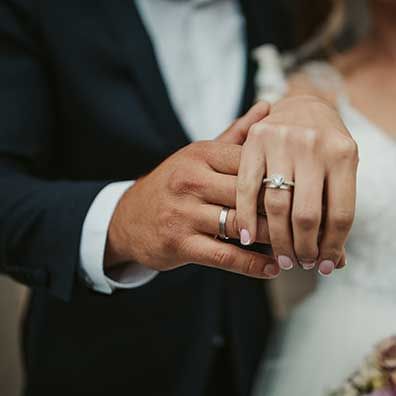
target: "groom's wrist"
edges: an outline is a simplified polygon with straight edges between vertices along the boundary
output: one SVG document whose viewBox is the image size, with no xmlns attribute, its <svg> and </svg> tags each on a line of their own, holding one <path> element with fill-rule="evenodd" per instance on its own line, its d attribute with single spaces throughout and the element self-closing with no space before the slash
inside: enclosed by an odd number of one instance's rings
<svg viewBox="0 0 396 396">
<path fill-rule="evenodd" d="M 131 185 L 124 193 L 121 197 L 116 206 L 110 221 L 108 229 L 104 254 L 104 265 L 105 271 L 108 271 L 119 265 L 123 265 L 127 262 L 135 261 L 136 259 L 133 254 L 133 248 L 129 237 L 131 232 L 133 232 L 133 223 L 129 222 L 127 219 L 133 218 L 133 214 L 129 213 L 133 210 L 129 202 L 133 187 Z"/>
</svg>

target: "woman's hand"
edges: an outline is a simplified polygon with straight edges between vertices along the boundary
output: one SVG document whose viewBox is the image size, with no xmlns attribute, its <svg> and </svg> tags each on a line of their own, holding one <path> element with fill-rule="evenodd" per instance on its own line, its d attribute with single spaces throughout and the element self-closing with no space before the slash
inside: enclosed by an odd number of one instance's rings
<svg viewBox="0 0 396 396">
<path fill-rule="evenodd" d="M 270 239 L 274 254 L 281 268 L 290 270 L 297 262 L 306 269 L 312 269 L 317 263 L 321 274 L 328 275 L 337 267 L 345 265 L 344 246 L 354 218 L 358 153 L 357 146 L 334 108 L 325 101 L 313 96 L 295 96 L 281 101 L 273 106 L 269 116 L 254 124 L 250 129 L 243 147 L 237 185 L 237 222 L 240 234 L 241 244 L 248 245 L 254 243 L 257 237 L 257 212 L 259 192 L 263 184 L 263 178 L 276 174 L 284 175 L 285 180 L 294 181 L 295 186 L 289 190 L 266 188 L 264 196 L 264 206 L 267 214 Z"/>
<path fill-rule="evenodd" d="M 215 141 L 196 142 L 181 149 L 163 162 L 147 175 L 141 178 L 123 195 L 116 208 L 110 223 L 105 254 L 106 271 L 126 262 L 137 262 L 160 271 L 164 271 L 179 267 L 191 262 L 259 278 L 274 279 L 279 273 L 279 268 L 273 257 L 245 250 L 214 238 L 219 232 L 219 218 L 223 207 L 230 208 L 225 220 L 225 230 L 228 237 L 237 239 L 239 234 L 235 219 L 236 182 L 242 147 L 236 143 L 244 140 L 251 125 L 266 116 L 268 112 L 268 105 L 262 104 L 253 107 L 248 113 L 239 119 L 222 135 Z M 259 216 L 256 234 L 259 242 L 269 244 L 267 223 L 264 216 Z"/>
</svg>

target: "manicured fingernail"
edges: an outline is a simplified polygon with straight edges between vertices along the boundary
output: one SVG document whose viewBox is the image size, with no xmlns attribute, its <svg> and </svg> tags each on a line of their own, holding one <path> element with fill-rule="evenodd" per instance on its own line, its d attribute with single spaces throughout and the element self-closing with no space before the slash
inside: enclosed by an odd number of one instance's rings
<svg viewBox="0 0 396 396">
<path fill-rule="evenodd" d="M 240 232 L 240 240 L 241 244 L 247 246 L 251 244 L 251 239 L 249 231 L 246 229 L 241 229 Z"/>
<path fill-rule="evenodd" d="M 266 275 L 272 277 L 270 278 L 275 278 L 279 275 L 279 271 L 278 267 L 273 264 L 269 264 L 265 266 L 264 271 Z"/>
<path fill-rule="evenodd" d="M 333 272 L 335 268 L 335 264 L 332 261 L 328 260 L 323 260 L 319 265 L 318 273 L 323 276 L 328 276 Z"/>
<path fill-rule="evenodd" d="M 294 265 L 292 260 L 289 257 L 285 256 L 278 256 L 278 263 L 280 268 L 287 271 L 292 269 Z"/>
<path fill-rule="evenodd" d="M 316 263 L 317 262 L 306 262 L 300 261 L 300 264 L 304 270 L 311 270 L 315 267 Z"/>
</svg>

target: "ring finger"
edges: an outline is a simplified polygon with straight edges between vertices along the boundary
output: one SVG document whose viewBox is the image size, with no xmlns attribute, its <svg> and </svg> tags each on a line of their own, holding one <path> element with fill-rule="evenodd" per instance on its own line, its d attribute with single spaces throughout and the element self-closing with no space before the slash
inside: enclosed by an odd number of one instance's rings
<svg viewBox="0 0 396 396">
<path fill-rule="evenodd" d="M 293 195 L 292 186 L 288 190 L 271 188 L 267 186 L 265 190 L 264 199 L 264 205 L 267 216 L 268 226 L 270 239 L 273 252 L 281 269 L 286 270 L 292 269 L 296 261 L 293 249 L 293 242 L 290 217 Z M 269 178 L 273 175 L 283 176 L 285 181 L 292 181 L 294 176 L 291 164 L 287 164 L 285 160 L 286 156 L 281 156 L 282 160 L 274 159 L 268 161 L 267 166 Z"/>
<path fill-rule="evenodd" d="M 222 207 L 217 205 L 207 204 L 201 204 L 192 211 L 195 230 L 208 235 L 219 235 L 219 220 Z M 229 209 L 226 217 L 225 232 L 227 237 L 233 239 L 239 239 L 239 232 L 236 219 L 236 213 L 235 209 Z M 257 242 L 265 244 L 269 244 L 269 237 L 267 220 L 264 216 L 258 215 L 257 228 Z"/>
</svg>

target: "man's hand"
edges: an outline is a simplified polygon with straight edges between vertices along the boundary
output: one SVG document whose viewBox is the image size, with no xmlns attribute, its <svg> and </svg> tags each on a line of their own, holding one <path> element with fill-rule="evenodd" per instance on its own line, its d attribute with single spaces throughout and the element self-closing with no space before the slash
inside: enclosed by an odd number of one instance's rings
<svg viewBox="0 0 396 396">
<path fill-rule="evenodd" d="M 342 122 L 336 110 L 328 102 L 312 96 L 297 96 L 282 100 L 272 107 L 270 115 L 251 127 L 242 151 L 237 190 L 237 221 L 242 243 L 249 244 L 257 240 L 257 206 L 263 178 L 276 174 L 284 175 L 285 179 L 295 181 L 295 187 L 289 191 L 269 188 L 265 190 L 264 206 L 266 210 L 271 243 L 274 254 L 282 269 L 290 269 L 295 264 L 299 263 L 306 269 L 311 269 L 318 263 L 320 274 L 329 275 L 335 267 L 342 267 L 345 263 L 344 246 L 354 218 L 358 153 L 357 146 Z M 322 232 L 319 238 L 319 231 L 322 226 Z"/>
<path fill-rule="evenodd" d="M 140 179 L 124 194 L 115 211 L 109 228 L 105 264 L 107 268 L 128 261 L 137 262 L 157 270 L 167 270 L 179 267 L 188 263 L 195 263 L 218 268 L 258 278 L 273 278 L 279 274 L 279 268 L 273 258 L 254 252 L 248 251 L 214 238 L 219 232 L 219 215 L 222 207 L 235 208 L 237 174 L 239 167 L 241 149 L 239 145 L 226 143 L 240 138 L 250 125 L 263 117 L 263 104 L 252 109 L 248 114 L 237 121 L 218 141 L 193 143 L 177 152 L 166 160 L 148 175 Z M 235 209 L 230 209 L 225 230 L 230 238 L 239 239 Z M 266 219 L 262 216 L 257 217 L 257 242 L 269 243 Z"/>
</svg>

